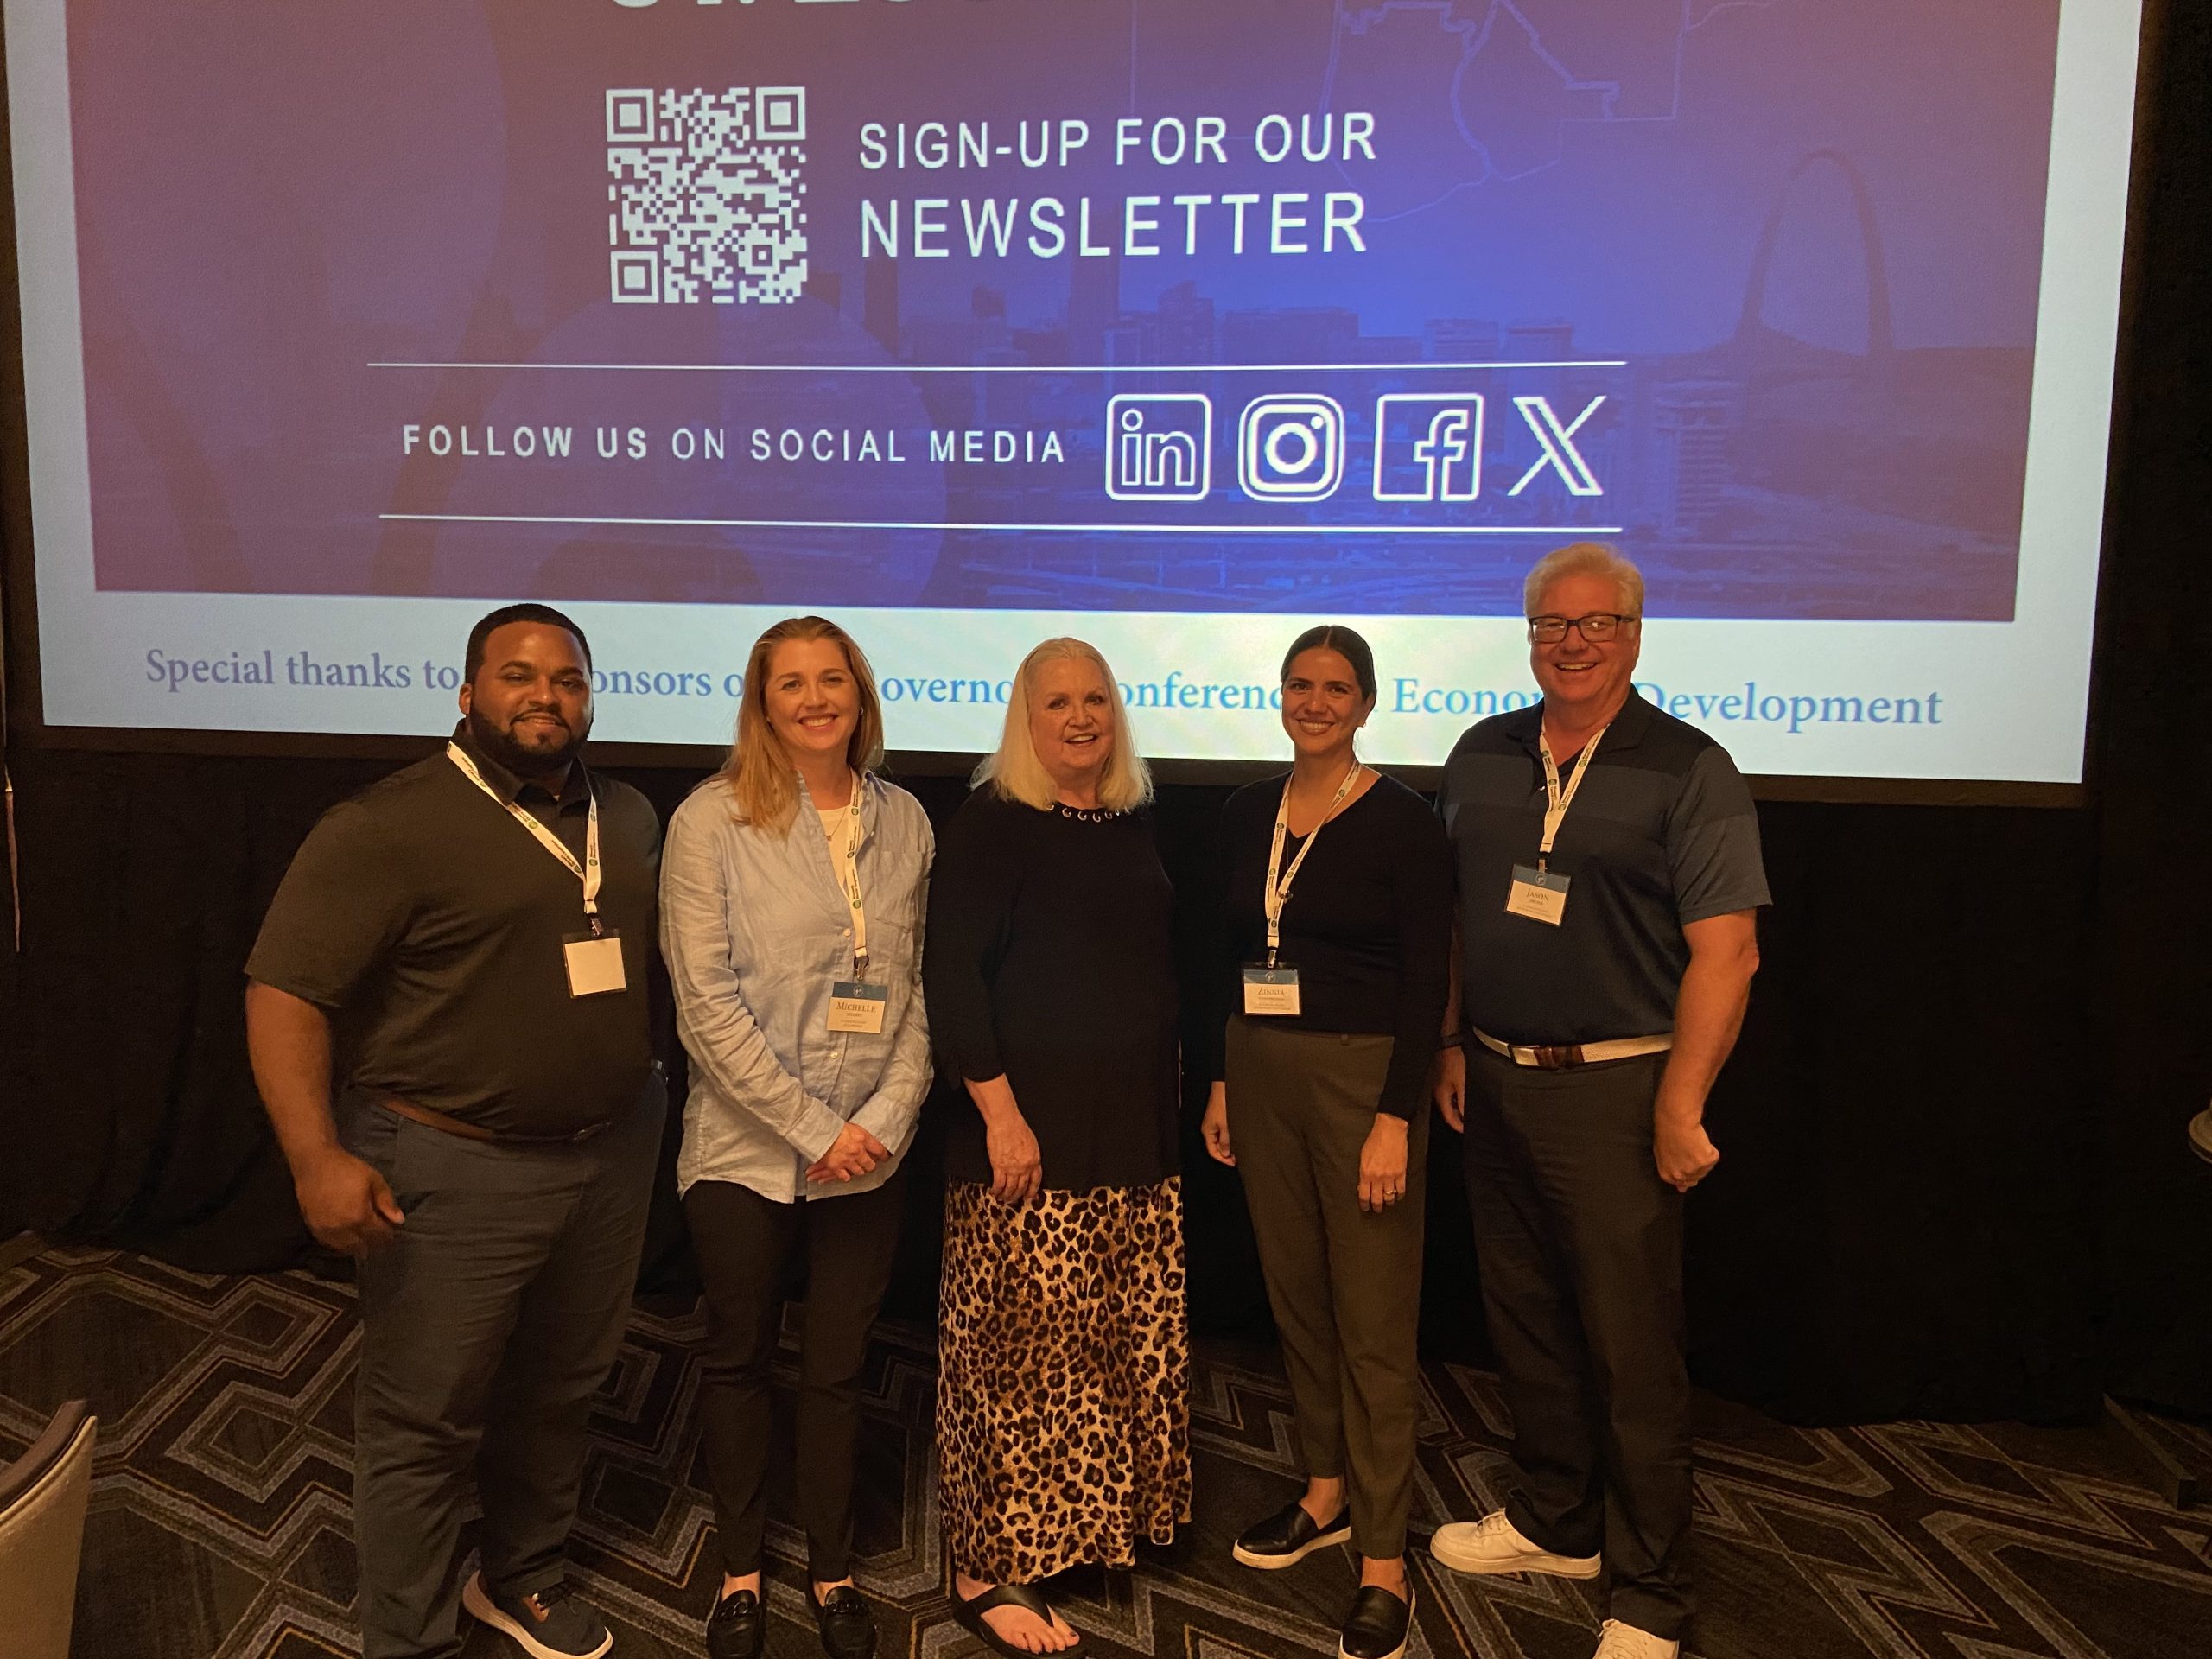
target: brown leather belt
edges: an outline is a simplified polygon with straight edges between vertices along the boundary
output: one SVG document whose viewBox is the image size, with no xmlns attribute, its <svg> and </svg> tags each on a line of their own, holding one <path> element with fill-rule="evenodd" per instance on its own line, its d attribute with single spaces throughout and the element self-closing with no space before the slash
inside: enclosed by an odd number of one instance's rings
<svg viewBox="0 0 2212 1659">
<path fill-rule="evenodd" d="M 385 1110 L 428 1128 L 480 1143 L 516 1146 L 558 1146 L 582 1144 L 606 1131 L 618 1120 L 611 1119 L 594 1123 L 568 1136 L 502 1136 L 478 1125 L 391 1095 L 373 1094 L 369 1097 Z"/>
</svg>

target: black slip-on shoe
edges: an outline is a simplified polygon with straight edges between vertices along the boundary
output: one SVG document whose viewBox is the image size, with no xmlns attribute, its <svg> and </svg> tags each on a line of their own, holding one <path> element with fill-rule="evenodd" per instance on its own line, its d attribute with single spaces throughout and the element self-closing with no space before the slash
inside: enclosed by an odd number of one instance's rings
<svg viewBox="0 0 2212 1659">
<path fill-rule="evenodd" d="M 468 1580 L 463 1589 L 463 1605 L 474 1618 L 506 1635 L 531 1659 L 599 1659 L 611 1650 L 614 1640 L 601 1620 L 587 1607 L 570 1598 L 566 1584 L 556 1583 L 528 1594 L 508 1595 L 492 1592 L 480 1570 Z"/>
<path fill-rule="evenodd" d="M 754 1591 L 740 1589 L 722 1598 L 713 1610 L 706 1626 L 707 1648 L 711 1659 L 759 1659 L 765 1648 L 766 1625 L 765 1609 L 759 1595 Z"/>
<path fill-rule="evenodd" d="M 1408 1576 L 1405 1599 L 1379 1585 L 1362 1586 L 1340 1633 L 1340 1659 L 1399 1659 L 1407 1646 L 1413 1609 L 1413 1586 Z"/>
<path fill-rule="evenodd" d="M 1315 1522 L 1302 1503 L 1295 1503 L 1251 1527 L 1237 1538 L 1232 1548 L 1233 1558 L 1242 1564 L 1265 1571 L 1294 1566 L 1315 1551 L 1349 1541 L 1351 1531 L 1348 1509 L 1325 1525 Z"/>
<path fill-rule="evenodd" d="M 822 1645 L 830 1659 L 873 1659 L 877 1643 L 877 1628 L 871 1611 L 857 1590 L 850 1585 L 840 1585 L 831 1589 L 817 1605 L 817 1626 Z"/>
</svg>

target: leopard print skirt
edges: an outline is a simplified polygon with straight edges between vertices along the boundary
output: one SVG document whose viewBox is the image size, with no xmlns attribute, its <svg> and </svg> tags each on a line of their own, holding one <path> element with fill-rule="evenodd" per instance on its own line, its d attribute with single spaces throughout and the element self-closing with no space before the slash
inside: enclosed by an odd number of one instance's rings
<svg viewBox="0 0 2212 1659">
<path fill-rule="evenodd" d="M 950 1183 L 946 1203 L 937 1422 L 942 1520 L 957 1569 L 994 1583 L 1030 1584 L 1078 1564 L 1130 1565 L 1140 1538 L 1164 1545 L 1192 1515 L 1187 1313 L 1179 1178 L 1152 1186 L 1046 1192 L 1026 1206 L 1004 1205 L 982 1184 Z"/>
</svg>

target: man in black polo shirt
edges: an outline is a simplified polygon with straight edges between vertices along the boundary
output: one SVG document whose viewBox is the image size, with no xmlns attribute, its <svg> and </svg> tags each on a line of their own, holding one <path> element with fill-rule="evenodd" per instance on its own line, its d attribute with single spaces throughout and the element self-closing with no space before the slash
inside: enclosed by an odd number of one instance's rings
<svg viewBox="0 0 2212 1659">
<path fill-rule="evenodd" d="M 578 1500 L 588 1404 L 616 1355 L 637 1269 L 665 1103 L 649 1038 L 645 989 L 661 832 L 652 807 L 633 789 L 588 772 L 580 754 L 592 721 L 589 648 L 574 622 L 543 605 L 496 610 L 471 632 L 453 742 L 330 810 L 303 843 L 274 899 L 248 963 L 247 1021 L 255 1074 L 315 1236 L 357 1256 L 363 1331 L 357 1385 L 355 1515 L 365 1659 L 426 1659 L 459 1654 L 458 1603 L 540 1658 L 607 1653 L 613 1640 L 600 1619 L 566 1593 L 563 1560 Z M 481 1570 L 461 1586 L 457 1549 L 472 1468 L 483 1511 Z"/>
<path fill-rule="evenodd" d="M 1531 571 L 1525 591 L 1539 705 L 1480 721 L 1450 755 L 1438 802 L 1454 846 L 1459 886 L 1458 995 L 1437 1064 L 1436 1099 L 1448 1122 L 1464 1129 L 1467 1177 L 1485 1308 L 1514 1423 L 1521 1489 L 1499 1512 L 1434 1534 L 1435 1559 L 1463 1573 L 1611 1576 L 1598 1659 L 1674 1659 L 1691 1609 L 1684 1555 L 1691 1510 L 1689 1406 L 1682 1300 L 1682 1198 L 1719 1161 L 1701 1122 L 1707 1094 L 1736 1039 L 1757 963 L 1756 909 L 1770 901 L 1750 791 L 1723 748 L 1703 733 L 1645 702 L 1633 689 L 1644 585 L 1636 568 L 1608 546 L 1586 543 L 1555 550 Z"/>
</svg>

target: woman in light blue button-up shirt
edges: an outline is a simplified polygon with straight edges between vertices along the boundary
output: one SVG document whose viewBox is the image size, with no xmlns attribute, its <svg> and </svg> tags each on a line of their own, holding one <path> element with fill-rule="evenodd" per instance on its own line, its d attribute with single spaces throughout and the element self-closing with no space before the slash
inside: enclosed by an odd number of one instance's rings
<svg viewBox="0 0 2212 1659">
<path fill-rule="evenodd" d="M 756 642 L 747 667 L 735 747 L 725 769 L 695 791 L 671 817 L 662 860 L 662 938 L 691 1075 L 677 1176 L 709 1306 L 702 1402 L 726 1578 L 706 1635 L 713 1659 L 756 1659 L 766 1637 L 760 1575 L 770 1423 L 769 1381 L 788 1268 L 803 1259 L 808 1287 L 797 1439 L 798 1482 L 822 1637 L 833 1659 L 865 1659 L 875 1640 L 872 1618 L 849 1578 L 857 1385 L 867 1337 L 887 1287 L 902 1211 L 901 1163 L 933 1072 L 918 971 L 933 833 L 915 798 L 870 771 L 882 758 L 882 717 L 871 671 L 857 645 L 833 622 L 806 616 L 776 624 Z"/>
</svg>

